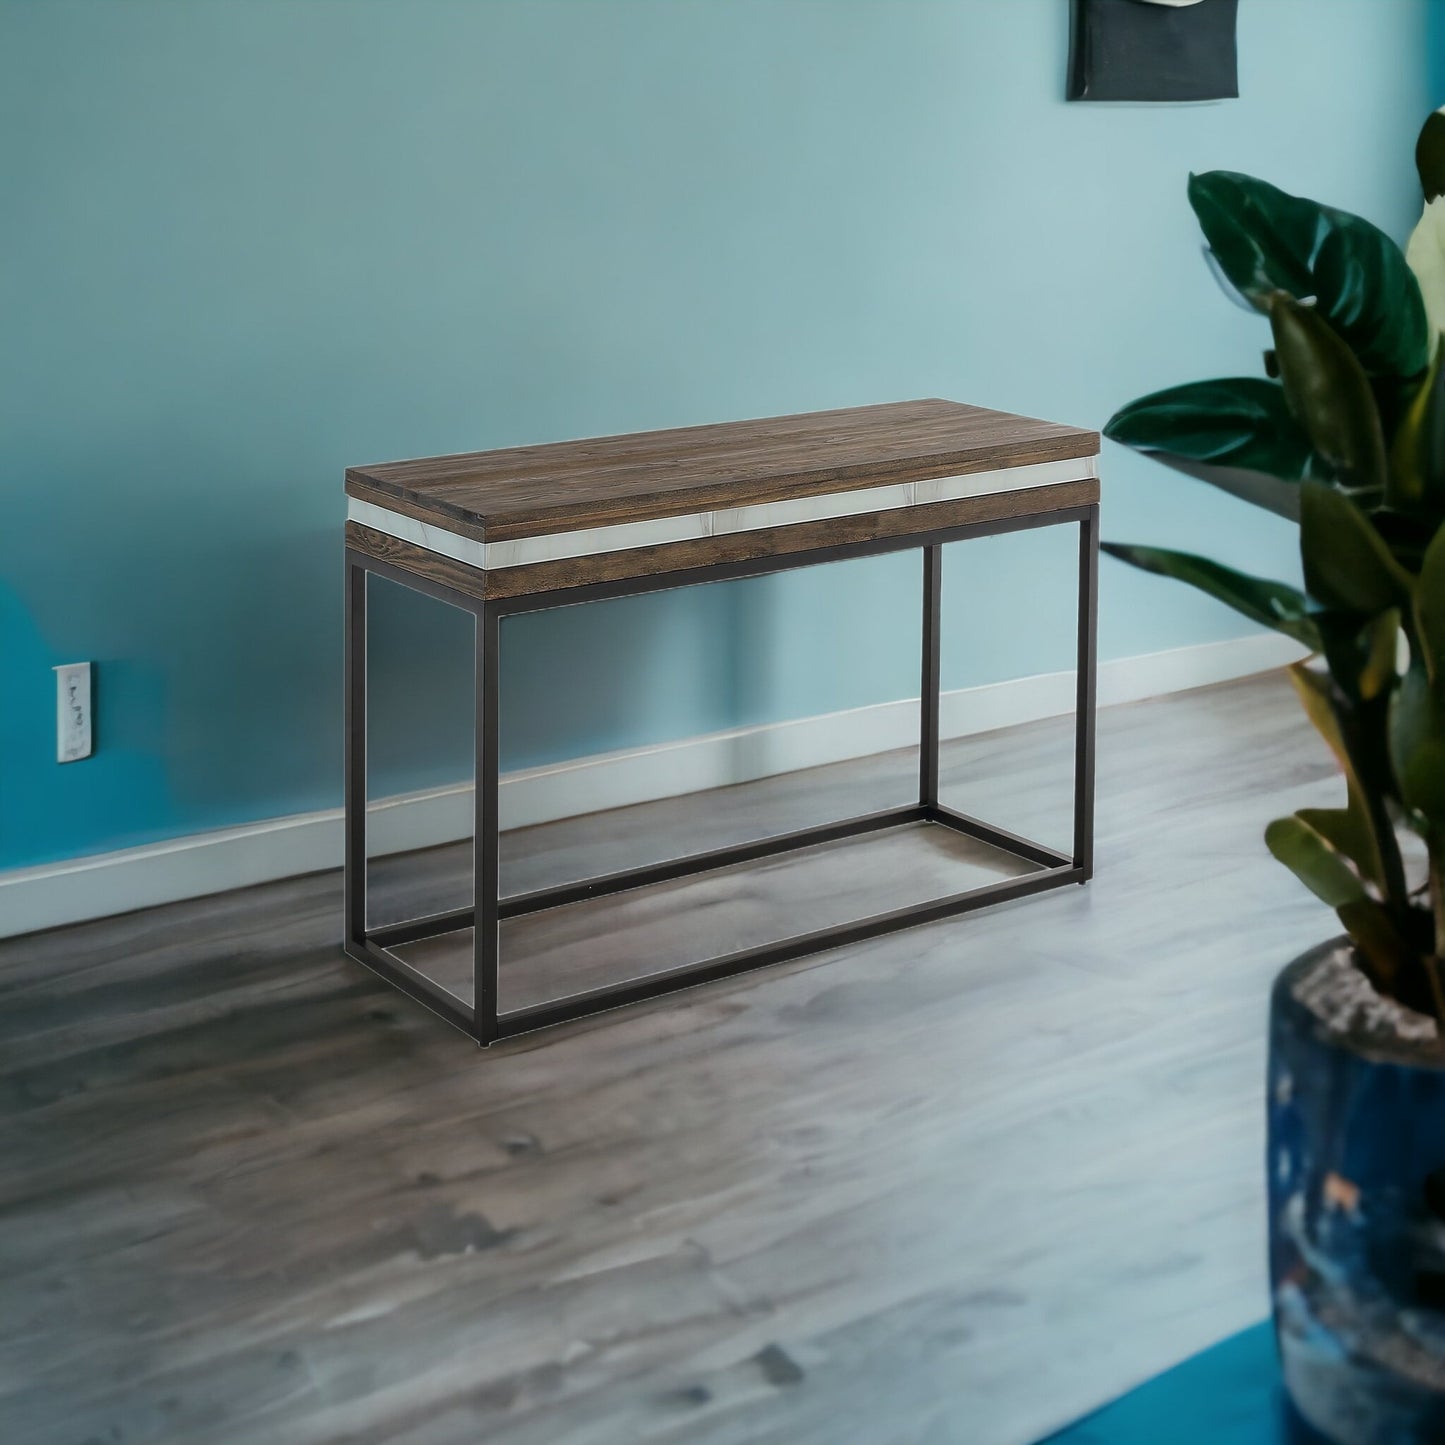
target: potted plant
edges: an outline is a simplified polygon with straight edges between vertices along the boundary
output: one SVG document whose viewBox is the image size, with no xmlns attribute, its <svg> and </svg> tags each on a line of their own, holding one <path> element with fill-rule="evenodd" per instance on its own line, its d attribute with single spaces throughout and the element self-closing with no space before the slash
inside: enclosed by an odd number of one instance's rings
<svg viewBox="0 0 1445 1445">
<path fill-rule="evenodd" d="M 1267 848 L 1336 913 L 1345 932 L 1285 967 L 1272 992 L 1268 1110 L 1269 1227 L 1273 1304 L 1284 1377 L 1293 1405 L 1313 1428 L 1338 1445 L 1425 1445 L 1445 1441 L 1445 527 L 1445 193 L 1445 114 L 1426 123 L 1416 152 L 1427 208 L 1407 254 L 1368 220 L 1289 195 L 1250 176 L 1220 171 L 1190 177 L 1189 198 L 1204 232 L 1209 262 L 1228 292 L 1267 318 L 1273 336 L 1261 376 L 1186 384 L 1134 401 L 1109 420 L 1105 435 L 1298 524 L 1304 588 L 1246 575 L 1207 558 L 1152 547 L 1106 543 L 1108 553 L 1134 566 L 1186 582 L 1309 648 L 1310 657 L 1289 670 L 1303 707 L 1343 770 L 1342 806 L 1302 810 L 1267 826 Z"/>
</svg>

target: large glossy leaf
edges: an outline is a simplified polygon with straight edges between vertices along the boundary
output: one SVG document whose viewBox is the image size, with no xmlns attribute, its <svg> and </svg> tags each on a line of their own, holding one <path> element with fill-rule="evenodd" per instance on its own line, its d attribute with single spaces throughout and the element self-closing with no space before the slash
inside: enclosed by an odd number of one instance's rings
<svg viewBox="0 0 1445 1445">
<path fill-rule="evenodd" d="M 1322 641 L 1308 613 L 1308 599 L 1295 588 L 1281 582 L 1253 577 L 1197 555 L 1142 545 L 1103 543 L 1105 553 L 1148 572 L 1185 582 L 1230 606 L 1254 622 L 1288 635 L 1316 652 Z"/>
<path fill-rule="evenodd" d="M 1379 412 L 1367 377 L 1353 354 L 1314 308 L 1303 306 L 1282 292 L 1272 296 L 1269 309 L 1283 392 L 1290 410 L 1303 428 L 1312 445 L 1346 487 L 1363 492 L 1383 492 L 1389 470 Z"/>
<path fill-rule="evenodd" d="M 1257 313 L 1258 308 L 1252 300 L 1238 289 L 1226 274 L 1214 252 L 1207 243 L 1201 249 L 1207 266 L 1224 296 L 1240 309 L 1251 314 Z"/>
<path fill-rule="evenodd" d="M 1307 435 L 1291 413 L 1282 386 L 1269 380 L 1245 377 L 1195 382 L 1166 389 L 1131 402 L 1111 418 L 1103 430 L 1106 436 L 1258 506 L 1296 521 L 1299 515 L 1298 480 L 1321 472 Z"/>
<path fill-rule="evenodd" d="M 1301 548 L 1307 592 L 1323 607 L 1368 618 L 1409 602 L 1412 584 L 1366 516 L 1346 495 L 1315 482 L 1302 483 Z"/>
<path fill-rule="evenodd" d="M 1416 150 L 1416 163 L 1426 202 L 1430 202 L 1445 193 L 1445 115 L 1436 110 L 1427 119 L 1418 138 Z"/>
<path fill-rule="evenodd" d="M 1320 899 L 1335 908 L 1366 900 L 1367 894 L 1359 877 L 1345 858 L 1299 816 L 1274 820 L 1266 829 L 1265 841 L 1272 854 L 1289 868 Z"/>
<path fill-rule="evenodd" d="M 1398 246 L 1383 231 L 1358 216 L 1291 195 L 1255 178 L 1235 172 L 1216 171 L 1190 177 L 1189 198 L 1220 268 L 1237 289 L 1263 311 L 1273 291 L 1282 290 L 1299 300 L 1315 298 L 1321 311 L 1372 374 L 1413 376 L 1428 362 L 1429 336 L 1420 290 Z"/>
</svg>

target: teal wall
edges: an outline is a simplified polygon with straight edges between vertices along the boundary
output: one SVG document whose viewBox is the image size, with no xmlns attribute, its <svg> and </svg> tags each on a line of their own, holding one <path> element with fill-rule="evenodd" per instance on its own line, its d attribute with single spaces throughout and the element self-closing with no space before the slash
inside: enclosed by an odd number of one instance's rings
<svg viewBox="0 0 1445 1445">
<path fill-rule="evenodd" d="M 475 0 L 0 2 L 0 866 L 22 865 L 336 803 L 340 800 L 340 534 L 347 463 L 935 394 L 1096 426 L 1128 396 L 1180 378 L 1255 369 L 1262 329 L 1219 297 L 1205 272 L 1182 188 L 1189 168 L 1240 167 L 1367 214 L 1402 236 L 1415 217 L 1411 141 L 1427 107 L 1426 0 L 1243 0 L 1241 101 L 1194 108 L 1065 106 L 1066 0 Z M 512 765 L 907 695 L 914 683 L 916 559 L 906 557 L 518 621 L 505 636 L 504 751 Z M 1065 667 L 1072 582 L 1068 537 L 1037 535 L 960 549 L 950 562 L 947 686 Z M 433 608 L 390 599 L 377 609 L 390 696 L 378 720 L 379 785 L 417 787 L 457 772 L 467 695 L 430 678 L 466 644 L 456 623 L 427 631 Z M 1105 533 L 1213 548 L 1247 567 L 1291 571 L 1288 530 L 1109 450 Z M 1103 654 L 1113 658 L 1239 634 L 1234 617 L 1191 595 L 1110 567 L 1103 582 Z M 53 763 L 54 662 L 97 659 L 97 756 L 77 766 Z"/>
</svg>

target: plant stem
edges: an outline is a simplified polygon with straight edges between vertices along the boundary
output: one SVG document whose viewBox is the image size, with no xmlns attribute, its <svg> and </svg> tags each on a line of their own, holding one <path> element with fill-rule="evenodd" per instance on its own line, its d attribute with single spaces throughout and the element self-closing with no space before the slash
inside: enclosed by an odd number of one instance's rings
<svg viewBox="0 0 1445 1445">
<path fill-rule="evenodd" d="M 1429 864 L 1429 888 L 1434 930 L 1434 950 L 1436 957 L 1445 956 L 1445 834 L 1436 829 L 1431 829 L 1426 839 Z"/>
<path fill-rule="evenodd" d="M 1394 911 L 1405 912 L 1409 907 L 1410 894 L 1398 838 L 1383 797 L 1372 788 L 1364 787 L 1360 791 L 1375 837 L 1381 860 L 1384 901 Z M 1440 949 L 1441 915 L 1440 906 L 1437 901 L 1435 909 L 1438 952 Z M 1433 897 L 1434 865 L 1432 861 L 1432 892 Z"/>
<path fill-rule="evenodd" d="M 1432 993 L 1443 1045 L 1445 1045 L 1445 991 L 1442 987 L 1440 971 L 1441 960 L 1445 953 L 1445 834 L 1432 827 L 1427 838 L 1427 848 L 1429 863 L 1429 885 L 1434 934 L 1434 953 L 1423 961 Z"/>
<path fill-rule="evenodd" d="M 1445 1051 L 1445 991 L 1442 987 L 1440 972 L 1440 957 L 1431 955 L 1424 960 L 1425 971 L 1432 993 L 1435 1008 L 1441 1048 Z"/>
</svg>

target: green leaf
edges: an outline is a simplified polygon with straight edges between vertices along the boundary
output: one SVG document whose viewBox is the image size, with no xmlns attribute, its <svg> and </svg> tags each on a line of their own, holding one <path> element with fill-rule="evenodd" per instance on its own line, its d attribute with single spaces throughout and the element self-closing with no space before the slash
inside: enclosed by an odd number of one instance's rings
<svg viewBox="0 0 1445 1445">
<path fill-rule="evenodd" d="M 1372 374 L 1414 376 L 1428 363 L 1430 341 L 1421 291 L 1398 246 L 1388 235 L 1363 218 L 1286 193 L 1258 179 L 1235 172 L 1216 171 L 1190 177 L 1189 197 L 1218 265 L 1232 284 L 1261 310 L 1267 310 L 1270 293 L 1281 289 L 1299 300 L 1315 298 L 1322 313 Z"/>
<path fill-rule="evenodd" d="M 1398 678 L 1398 650 L 1401 622 L 1400 607 L 1391 607 L 1362 622 L 1358 613 L 1317 610 L 1311 614 L 1322 639 L 1322 650 L 1333 682 L 1354 705 L 1379 700 L 1393 688 Z"/>
<path fill-rule="evenodd" d="M 1137 568 L 1187 583 L 1234 608 L 1250 620 L 1291 637 L 1313 651 L 1319 651 L 1322 641 L 1308 611 L 1308 599 L 1296 589 L 1280 582 L 1253 577 L 1197 555 L 1141 545 L 1105 543 L 1101 546 L 1106 553 Z"/>
<path fill-rule="evenodd" d="M 1364 514 L 1347 496 L 1315 482 L 1302 483 L 1301 548 L 1307 592 L 1324 607 L 1369 618 L 1409 600 L 1412 582 Z"/>
<path fill-rule="evenodd" d="M 1375 529 L 1400 567 L 1409 575 L 1417 575 L 1423 563 L 1425 554 L 1438 529 L 1424 515 L 1397 511 L 1382 507 L 1370 512 L 1370 519 Z"/>
<path fill-rule="evenodd" d="M 1425 308 L 1432 353 L 1440 348 L 1441 334 L 1445 329 L 1445 197 L 1438 197 L 1424 206 L 1421 216 L 1407 240 L 1405 250 L 1406 260 L 1419 288 Z"/>
<path fill-rule="evenodd" d="M 1321 900 L 1337 909 L 1349 904 L 1367 900 L 1368 896 L 1360 879 L 1346 859 L 1300 817 L 1296 816 L 1273 821 L 1266 830 L 1265 841 L 1271 853 L 1289 868 Z"/>
<path fill-rule="evenodd" d="M 1320 471 L 1308 437 L 1290 411 L 1281 385 L 1257 378 L 1231 378 L 1184 384 L 1141 397 L 1117 412 L 1103 428 L 1106 436 L 1258 506 L 1297 521 L 1299 513 L 1298 481 Z"/>
<path fill-rule="evenodd" d="M 1359 696 L 1366 702 L 1381 698 L 1397 681 L 1399 670 L 1399 643 L 1401 628 L 1401 613 L 1397 607 L 1388 609 L 1367 623 L 1362 635 L 1362 664 L 1357 677 Z"/>
<path fill-rule="evenodd" d="M 1445 827 L 1445 704 L 1422 666 L 1411 666 L 1393 700 L 1389 718 L 1391 754 L 1402 801 L 1422 815 L 1435 828 Z"/>
<path fill-rule="evenodd" d="M 1374 730 L 1363 741 L 1346 698 L 1338 696 L 1330 677 L 1299 661 L 1289 669 L 1289 681 L 1294 683 L 1307 716 L 1331 751 L 1345 776 L 1345 792 L 1356 831 L 1364 831 L 1371 840 L 1361 870 L 1390 900 L 1406 896 L 1405 876 L 1383 802 L 1371 809 L 1371 795 L 1379 802 L 1382 788 L 1381 775 L 1389 770 L 1389 759 L 1375 756 L 1382 749 L 1374 743 Z M 1344 724 L 1350 722 L 1350 738 Z"/>
<path fill-rule="evenodd" d="M 1424 652 L 1424 661 L 1431 683 L 1438 689 L 1445 686 L 1445 527 L 1441 527 L 1427 550 L 1416 586 L 1415 607 L 1416 626 Z"/>
<path fill-rule="evenodd" d="M 1363 876 L 1380 886 L 1384 883 L 1379 875 L 1380 862 L 1368 818 L 1353 801 L 1351 806 L 1340 809 L 1300 809 L 1296 815 L 1357 867 Z"/>
<path fill-rule="evenodd" d="M 1373 981 L 1381 991 L 1389 992 L 1402 970 L 1412 965 L 1418 956 L 1398 928 L 1388 909 L 1372 899 L 1361 899 L 1344 904 L 1337 909 L 1340 920 L 1365 958 Z"/>
<path fill-rule="evenodd" d="M 1350 707 L 1346 699 L 1333 699 L 1328 680 L 1302 664 L 1289 670 L 1307 713 L 1345 773 L 1345 808 L 1302 808 L 1298 814 L 1384 893 L 1390 890 L 1374 822 L 1364 800 L 1366 781 L 1357 758 L 1345 741 L 1339 707 Z M 1341 673 L 1338 643 L 1326 630 L 1324 651 L 1335 686 L 1339 686 Z M 1372 650 L 1368 643 L 1354 652 L 1354 666 L 1365 666 Z M 1393 643 L 1400 623 L 1396 612 L 1390 644 L 1390 667 L 1393 681 L 1394 657 Z M 1319 614 L 1315 619 L 1328 628 L 1328 614 Z M 1371 630 L 1368 626 L 1355 640 L 1368 639 Z M 1368 690 L 1362 686 L 1356 690 L 1362 694 Z"/>
<path fill-rule="evenodd" d="M 1445 349 L 1437 349 L 1427 375 L 1407 407 L 1396 430 L 1390 456 L 1390 476 L 1385 498 L 1391 506 L 1406 511 L 1424 511 L 1437 517 L 1445 517 Z"/>
<path fill-rule="evenodd" d="M 1445 115 L 1437 110 L 1428 117 L 1419 135 L 1416 150 L 1416 163 L 1426 204 L 1445 193 Z"/>
<path fill-rule="evenodd" d="M 1271 298 L 1269 309 L 1284 394 L 1290 409 L 1308 436 L 1315 451 L 1335 470 L 1343 484 L 1357 490 L 1383 489 L 1389 474 L 1381 421 L 1369 381 L 1356 358 L 1315 308 L 1303 306 L 1281 292 Z"/>
<path fill-rule="evenodd" d="M 1331 694 L 1331 685 L 1328 677 L 1303 662 L 1289 666 L 1288 672 L 1308 717 L 1335 756 L 1351 786 L 1355 787 L 1358 781 L 1352 760 L 1346 748 Z"/>
</svg>

